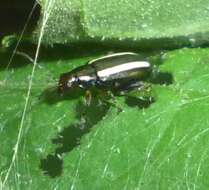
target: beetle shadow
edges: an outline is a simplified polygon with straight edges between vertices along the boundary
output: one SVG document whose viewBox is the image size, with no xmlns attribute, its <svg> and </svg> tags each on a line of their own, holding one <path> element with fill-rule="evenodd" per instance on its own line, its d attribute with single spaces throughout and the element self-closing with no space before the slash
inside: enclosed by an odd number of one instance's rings
<svg viewBox="0 0 209 190">
<path fill-rule="evenodd" d="M 54 87 L 50 88 L 47 88 L 40 94 L 39 99 L 41 102 L 44 102 L 50 105 L 55 104 L 61 101 L 67 100 L 71 100 L 76 99 L 79 97 L 83 96 L 86 93 L 81 90 L 79 91 L 80 90 L 75 91 L 72 93 L 66 91 L 64 94 L 60 94 L 58 91 L 58 88 Z"/>
<path fill-rule="evenodd" d="M 70 125 L 65 128 L 59 133 L 58 133 L 56 137 L 52 139 L 51 143 L 57 146 L 54 152 L 49 154 L 44 158 L 40 160 L 40 168 L 44 174 L 49 176 L 53 178 L 62 175 L 63 165 L 62 155 L 65 153 L 70 152 L 80 145 L 81 140 L 83 136 L 90 132 L 91 128 L 96 125 L 100 121 L 101 121 L 108 111 L 112 105 L 107 102 L 109 101 L 101 101 L 98 96 L 92 98 L 90 105 L 88 107 L 83 101 L 79 101 L 76 107 L 76 122 Z M 154 99 L 148 98 L 150 99 L 143 99 L 139 100 L 138 98 L 129 97 L 125 102 L 129 106 L 134 107 L 132 106 L 137 106 L 141 109 L 144 108 L 148 108 L 153 102 L 154 104 Z M 55 102 L 54 100 L 51 102 L 51 99 L 48 103 L 53 103 L 58 101 L 62 101 L 64 99 L 55 98 Z M 70 97 L 64 97 L 69 98 Z"/>
<path fill-rule="evenodd" d="M 110 105 L 106 104 L 101 104 L 98 98 L 94 98 L 89 106 L 86 106 L 81 100 L 76 107 L 76 117 L 77 122 L 74 123 L 63 129 L 52 141 L 53 144 L 57 145 L 57 147 L 54 152 L 54 153 L 48 155 L 40 161 L 40 167 L 44 174 L 48 175 L 53 178 L 61 175 L 63 167 L 62 154 L 65 153 L 72 151 L 75 148 L 80 145 L 81 138 L 86 134 L 90 132 L 91 128 L 99 122 L 107 113 L 110 107 Z"/>
<path fill-rule="evenodd" d="M 173 84 L 174 80 L 173 75 L 171 73 L 167 72 L 157 72 L 159 73 L 155 74 L 154 75 L 150 77 L 149 82 L 153 84 L 165 85 L 166 86 Z"/>
<path fill-rule="evenodd" d="M 131 96 L 126 96 L 125 99 L 125 103 L 130 107 L 138 107 L 140 109 L 144 109 L 149 108 L 151 104 L 155 103 L 155 98 L 151 96 L 149 97 L 144 97 L 140 98 Z"/>
</svg>

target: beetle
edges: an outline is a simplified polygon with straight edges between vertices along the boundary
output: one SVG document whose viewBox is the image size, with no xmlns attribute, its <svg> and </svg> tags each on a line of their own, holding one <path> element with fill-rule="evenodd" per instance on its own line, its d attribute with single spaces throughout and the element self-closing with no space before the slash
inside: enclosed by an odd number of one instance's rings
<svg viewBox="0 0 209 190">
<path fill-rule="evenodd" d="M 79 67 L 69 72 L 61 74 L 58 86 L 58 90 L 61 95 L 67 91 L 73 91 L 77 89 L 82 89 L 91 91 L 92 88 L 100 89 L 101 90 L 110 91 L 116 93 L 128 90 L 143 85 L 142 81 L 146 80 L 146 79 L 150 74 L 152 70 L 151 64 L 147 60 L 143 59 L 139 54 L 130 52 L 123 52 L 119 53 L 116 53 L 105 56 L 89 61 L 88 64 Z"/>
</svg>

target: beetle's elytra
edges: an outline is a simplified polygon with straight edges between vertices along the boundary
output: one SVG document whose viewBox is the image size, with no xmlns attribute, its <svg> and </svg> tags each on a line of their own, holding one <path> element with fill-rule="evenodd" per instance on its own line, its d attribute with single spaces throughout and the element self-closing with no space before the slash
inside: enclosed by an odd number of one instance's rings
<svg viewBox="0 0 209 190">
<path fill-rule="evenodd" d="M 80 88 L 88 90 L 94 87 L 102 89 L 113 90 L 121 89 L 122 87 L 126 87 L 129 85 L 131 85 L 137 81 L 143 81 L 150 74 L 151 70 L 151 64 L 147 61 L 142 59 L 139 54 L 128 52 L 123 52 L 121 53 L 117 53 L 105 56 L 91 61 L 87 64 L 79 67 L 69 72 L 65 73 L 60 76 L 59 85 L 58 89 L 60 93 L 64 93 L 66 91 L 73 90 L 77 88 Z"/>
</svg>

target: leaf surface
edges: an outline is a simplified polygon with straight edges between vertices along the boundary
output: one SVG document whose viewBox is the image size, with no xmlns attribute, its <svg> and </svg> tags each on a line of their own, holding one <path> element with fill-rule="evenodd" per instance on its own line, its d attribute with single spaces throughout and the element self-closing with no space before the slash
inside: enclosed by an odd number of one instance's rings
<svg viewBox="0 0 209 190">
<path fill-rule="evenodd" d="M 141 0 L 119 0 L 115 1 L 111 0 L 79 0 L 81 1 L 73 0 L 45 0 L 41 1 L 42 13 L 42 19 L 40 19 L 36 32 L 38 38 L 42 27 L 44 24 L 44 35 L 43 42 L 46 44 L 52 44 L 59 43 L 63 44 L 75 42 L 91 41 L 110 44 L 118 44 L 126 46 L 133 46 L 143 48 L 154 48 L 188 46 L 197 46 L 208 43 L 209 0 L 187 0 L 177 1 L 151 0 L 147 1 Z"/>
<path fill-rule="evenodd" d="M 89 60 L 98 56 L 106 54 L 106 50 L 85 53 L 82 49 L 68 48 L 59 49 L 42 52 L 36 69 L 29 101 L 23 125 L 20 125 L 31 72 L 33 65 L 24 57 L 17 55 L 9 70 L 5 70 L 4 63 L 8 62 L 9 54 L 5 52 L 0 53 L 1 66 L 0 71 L 1 90 L 0 103 L 0 127 L 1 133 L 0 137 L 1 147 L 0 161 L 1 181 L 3 182 L 11 162 L 15 145 L 19 148 L 4 188 L 13 189 L 119 189 L 182 189 L 191 188 L 208 189 L 208 163 L 209 101 L 209 89 L 208 85 L 209 75 L 209 49 L 181 49 L 165 53 L 162 58 L 162 63 L 159 67 L 160 71 L 172 74 L 174 80 L 172 84 L 168 86 L 156 84 L 152 85 L 155 102 L 143 109 L 137 104 L 126 104 L 123 98 L 116 98 L 122 105 L 124 111 L 118 114 L 116 108 L 101 105 L 94 99 L 92 105 L 88 108 L 83 106 L 83 96 L 67 97 L 69 96 L 59 97 L 55 90 L 57 83 L 54 79 L 58 79 L 60 74 L 84 64 Z"/>
</svg>

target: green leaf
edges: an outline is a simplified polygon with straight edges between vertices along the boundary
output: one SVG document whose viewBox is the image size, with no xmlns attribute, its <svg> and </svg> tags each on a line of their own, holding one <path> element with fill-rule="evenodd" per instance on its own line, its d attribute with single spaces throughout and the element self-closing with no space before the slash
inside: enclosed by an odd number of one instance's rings
<svg viewBox="0 0 209 190">
<path fill-rule="evenodd" d="M 209 32 L 208 28 L 209 16 L 209 2 L 204 0 L 188 0 L 176 1 L 152 0 L 147 1 L 141 0 L 116 0 L 118 1 L 108 0 L 105 1 L 101 0 L 49 0 L 41 1 L 42 15 L 35 33 L 38 39 L 41 29 L 44 29 L 44 35 L 43 42 L 46 44 L 52 44 L 59 43 L 63 44 L 68 43 L 86 41 L 94 41 L 98 42 L 122 44 L 126 46 L 136 46 L 142 48 L 176 47 L 185 45 L 190 46 L 197 46 L 208 43 L 208 36 Z"/>
<path fill-rule="evenodd" d="M 208 158 L 209 94 L 209 63 L 209 49 L 184 49 L 167 52 L 162 57 L 162 63 L 159 67 L 161 72 L 173 74 L 173 84 L 167 86 L 156 84 L 151 85 L 155 101 L 142 109 L 142 102 L 134 101 L 134 105 L 122 98 L 115 98 L 123 107 L 123 112 L 118 113 L 116 108 L 98 103 L 94 97 L 91 107 L 86 107 L 83 103 L 83 96 L 69 96 L 59 97 L 56 92 L 57 79 L 61 73 L 66 72 L 97 56 L 106 54 L 107 50 L 95 47 L 90 49 L 86 47 L 78 48 L 55 48 L 50 50 L 42 49 L 42 53 L 39 58 L 39 62 L 36 68 L 28 106 L 26 111 L 26 115 L 22 127 L 20 124 L 22 116 L 31 72 L 33 64 L 28 61 L 27 56 L 15 55 L 15 59 L 7 71 L 5 67 L 11 54 L 1 50 L 0 55 L 1 64 L 0 69 L 0 86 L 1 90 L 0 103 L 0 141 L 1 145 L 0 164 L 1 183 L 3 189 L 112 189 L 183 189 L 194 188 L 205 189 L 209 186 L 208 177 Z M 18 149 L 13 165 L 11 165 L 15 144 Z M 8 172 L 9 166 L 12 166 L 9 174 Z M 4 181 L 8 173 L 8 179 Z"/>
</svg>

